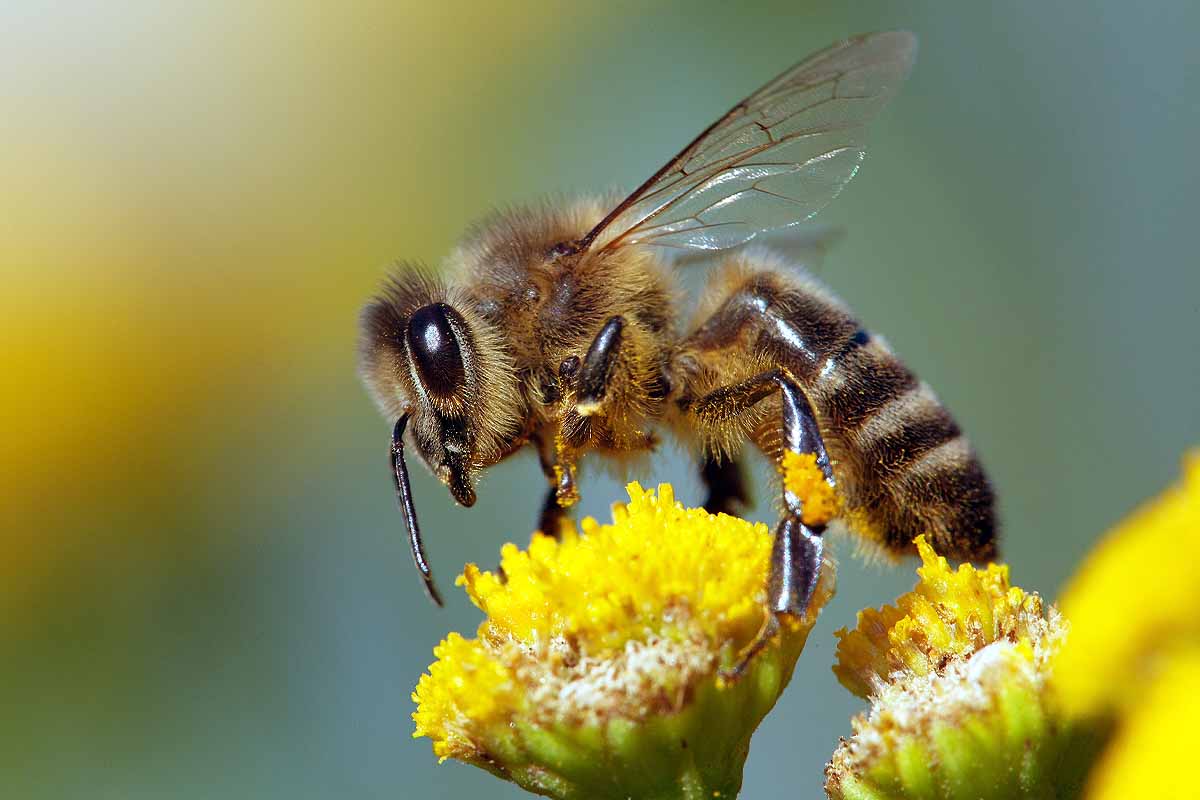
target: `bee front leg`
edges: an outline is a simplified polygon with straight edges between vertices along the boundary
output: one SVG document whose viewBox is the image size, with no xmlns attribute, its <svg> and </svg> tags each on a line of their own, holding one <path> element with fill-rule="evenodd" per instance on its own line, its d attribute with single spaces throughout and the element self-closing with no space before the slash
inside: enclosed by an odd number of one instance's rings
<svg viewBox="0 0 1200 800">
<path fill-rule="evenodd" d="M 726 674 L 727 678 L 738 678 L 751 659 L 778 633 L 780 617 L 804 617 L 818 583 L 823 554 L 823 525 L 807 525 L 802 521 L 803 501 L 785 486 L 783 490 L 784 513 L 775 530 L 767 592 L 768 617 L 758 635 L 739 655 L 738 663 Z M 715 390 L 695 401 L 689 408 L 701 424 L 717 424 L 735 417 L 778 390 L 782 396 L 780 425 L 785 449 L 800 454 L 812 454 L 832 486 L 834 479 L 829 459 L 812 407 L 800 386 L 784 369 L 773 369 L 736 384 Z"/>
<path fill-rule="evenodd" d="M 559 500 L 560 491 L 564 491 L 563 478 L 569 478 L 569 485 L 564 488 L 568 494 L 573 490 L 574 467 L 564 470 L 559 469 L 557 448 L 554 440 L 535 434 L 532 440 L 538 455 L 540 467 L 547 481 L 548 487 L 539 515 L 537 530 L 544 534 L 560 538 L 562 523 L 569 518 L 566 508 Z"/>
</svg>

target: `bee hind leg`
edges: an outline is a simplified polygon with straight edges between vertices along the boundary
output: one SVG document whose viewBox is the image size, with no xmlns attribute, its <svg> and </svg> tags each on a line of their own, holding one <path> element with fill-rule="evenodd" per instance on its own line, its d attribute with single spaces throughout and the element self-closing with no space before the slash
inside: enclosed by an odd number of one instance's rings
<svg viewBox="0 0 1200 800">
<path fill-rule="evenodd" d="M 782 618 L 804 618 L 818 583 L 823 554 L 824 525 L 807 525 L 802 521 L 803 501 L 785 486 L 783 490 L 784 512 L 775 530 L 767 590 L 767 618 L 755 639 L 739 653 L 737 663 L 722 675 L 727 679 L 735 679 L 740 676 L 754 656 L 778 634 Z M 696 401 L 690 409 L 702 422 L 727 420 L 746 410 L 778 389 L 782 396 L 780 422 L 785 450 L 802 454 L 813 454 L 831 486 L 834 481 L 829 459 L 812 407 L 802 389 L 784 369 L 773 369 L 736 384 L 717 389 Z"/>
</svg>

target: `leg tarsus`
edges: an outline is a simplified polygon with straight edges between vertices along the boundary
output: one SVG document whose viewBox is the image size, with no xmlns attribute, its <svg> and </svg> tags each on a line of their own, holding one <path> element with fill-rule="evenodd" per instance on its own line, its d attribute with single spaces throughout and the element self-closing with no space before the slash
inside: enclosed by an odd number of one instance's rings
<svg viewBox="0 0 1200 800">
<path fill-rule="evenodd" d="M 540 512 L 537 530 L 546 535 L 552 536 L 556 539 L 561 539 L 561 525 L 568 516 L 566 510 L 558 503 L 558 486 L 552 485 L 548 490 Z"/>
<path fill-rule="evenodd" d="M 578 502 L 579 495 L 576 483 L 577 463 L 579 452 L 578 448 L 571 444 L 561 429 L 549 437 L 539 433 L 531 437 L 538 453 L 541 469 L 549 484 L 554 490 L 558 506 L 568 508 Z"/>
<path fill-rule="evenodd" d="M 799 617 L 805 615 L 819 580 L 823 554 L 823 527 L 805 525 L 797 515 L 786 513 L 777 526 L 772 549 L 768 587 L 768 608 L 774 613 L 787 613 Z"/>
<path fill-rule="evenodd" d="M 770 644 L 780 631 L 780 626 L 778 615 L 771 611 L 765 617 L 763 625 L 752 641 L 738 653 L 737 659 L 732 667 L 719 671 L 718 680 L 725 683 L 734 683 L 742 677 L 753 658 Z"/>
<path fill-rule="evenodd" d="M 580 499 L 579 490 L 576 482 L 577 466 L 577 456 L 575 452 L 566 448 L 559 448 L 558 459 L 555 470 L 556 475 L 555 488 L 556 504 L 565 509 L 575 505 Z"/>
<path fill-rule="evenodd" d="M 560 538 L 560 523 L 568 516 L 565 509 L 570 504 L 562 502 L 561 497 L 577 496 L 577 490 L 574 483 L 575 467 L 573 463 L 569 463 L 564 467 L 561 463 L 564 456 L 574 457 L 560 447 L 557 439 L 549 439 L 536 432 L 530 439 L 538 455 L 540 467 L 547 482 L 549 489 L 539 513 L 538 530 L 545 534 Z"/>
<path fill-rule="evenodd" d="M 788 512 L 777 526 L 773 545 L 768 586 L 767 614 L 762 627 L 753 640 L 739 652 L 734 666 L 720 672 L 719 679 L 727 683 L 733 683 L 742 676 L 752 660 L 779 634 L 781 628 L 780 617 L 787 616 L 799 620 L 805 617 L 819 581 L 823 550 L 822 530 L 804 525 L 799 519 Z"/>
</svg>

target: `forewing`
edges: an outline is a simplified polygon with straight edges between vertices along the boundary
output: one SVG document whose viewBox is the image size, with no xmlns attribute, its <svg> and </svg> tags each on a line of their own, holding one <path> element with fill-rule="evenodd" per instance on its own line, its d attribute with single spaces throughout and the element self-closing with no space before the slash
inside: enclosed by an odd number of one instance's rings
<svg viewBox="0 0 1200 800">
<path fill-rule="evenodd" d="M 906 31 L 866 35 L 843 41 L 797 64 L 730 110 L 621 204 L 580 242 L 585 247 L 608 250 L 637 243 L 700 250 L 718 250 L 742 244 L 761 232 L 805 222 L 828 204 L 855 175 L 864 156 L 864 127 L 893 96 L 910 71 L 916 52 L 916 38 Z"/>
</svg>

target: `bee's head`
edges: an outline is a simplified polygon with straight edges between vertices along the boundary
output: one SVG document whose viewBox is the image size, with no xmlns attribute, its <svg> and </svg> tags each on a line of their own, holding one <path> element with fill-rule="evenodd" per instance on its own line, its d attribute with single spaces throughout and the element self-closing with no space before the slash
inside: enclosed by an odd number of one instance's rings
<svg viewBox="0 0 1200 800">
<path fill-rule="evenodd" d="M 474 303 L 412 270 L 395 279 L 363 310 L 360 346 L 362 377 L 376 401 L 392 422 L 407 414 L 409 440 L 434 475 L 446 485 L 459 505 L 472 506 L 476 500 L 474 481 L 478 470 L 496 461 L 506 450 L 505 444 L 520 427 L 522 417 L 514 373 L 504 345 L 490 324 L 474 311 Z"/>
<path fill-rule="evenodd" d="M 445 302 L 424 305 L 412 312 L 405 325 L 403 337 L 405 354 L 419 401 L 412 416 L 414 441 L 418 452 L 429 468 L 450 490 L 456 501 L 463 506 L 472 506 L 476 499 L 473 484 L 476 435 L 470 415 L 471 399 L 479 389 L 468 384 L 468 360 L 474 361 L 471 338 L 462 315 Z"/>
</svg>

